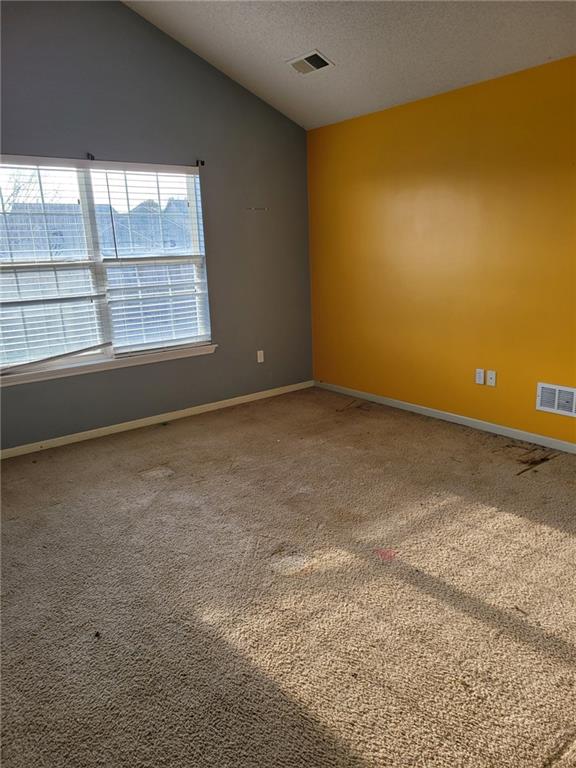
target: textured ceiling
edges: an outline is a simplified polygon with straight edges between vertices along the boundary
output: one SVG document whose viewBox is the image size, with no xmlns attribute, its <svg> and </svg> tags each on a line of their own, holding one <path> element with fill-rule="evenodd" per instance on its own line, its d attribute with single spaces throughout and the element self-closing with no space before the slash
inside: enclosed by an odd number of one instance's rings
<svg viewBox="0 0 576 768">
<path fill-rule="evenodd" d="M 576 4 L 569 2 L 387 2 L 280 1 L 219 0 L 183 2 L 145 0 L 127 3 L 132 9 L 305 128 L 320 126 L 513 72 L 576 53 Z M 315 48 L 337 65 L 302 77 L 285 62 Z"/>
</svg>

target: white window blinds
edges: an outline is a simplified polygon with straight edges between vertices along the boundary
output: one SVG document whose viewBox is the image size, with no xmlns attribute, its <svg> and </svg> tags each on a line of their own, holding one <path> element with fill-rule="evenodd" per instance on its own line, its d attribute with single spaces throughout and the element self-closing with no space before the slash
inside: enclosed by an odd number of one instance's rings
<svg viewBox="0 0 576 768">
<path fill-rule="evenodd" d="M 58 358 L 95 352 L 115 356 L 174 346 L 204 343 L 211 340 L 199 176 L 196 168 L 170 170 L 97 163 L 55 165 L 3 162 L 0 166 L 0 251 L 1 369 L 15 370 Z"/>
</svg>

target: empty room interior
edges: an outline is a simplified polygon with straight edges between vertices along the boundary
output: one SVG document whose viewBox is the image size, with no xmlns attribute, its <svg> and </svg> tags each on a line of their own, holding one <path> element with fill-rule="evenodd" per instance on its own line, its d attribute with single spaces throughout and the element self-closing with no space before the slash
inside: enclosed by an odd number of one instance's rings
<svg viewBox="0 0 576 768">
<path fill-rule="evenodd" d="M 576 768 L 576 2 L 258 0 L 9 1 L 1 3 L 0 257 L 2 456 L 2 767 L 16 768 Z"/>
</svg>

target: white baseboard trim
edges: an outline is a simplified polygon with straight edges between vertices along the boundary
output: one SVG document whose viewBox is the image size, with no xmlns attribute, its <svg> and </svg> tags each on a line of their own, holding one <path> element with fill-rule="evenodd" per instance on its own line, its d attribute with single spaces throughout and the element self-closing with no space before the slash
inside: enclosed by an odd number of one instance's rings
<svg viewBox="0 0 576 768">
<path fill-rule="evenodd" d="M 431 408 L 344 387 L 316 380 L 315 386 L 349 396 L 374 402 L 395 408 L 405 410 L 430 417 L 451 422 L 476 429 L 519 440 L 532 443 L 556 450 L 576 454 L 576 443 L 561 440 L 523 431 L 517 429 Z"/>
<path fill-rule="evenodd" d="M 0 452 L 0 458 L 5 459 L 57 447 L 188 417 L 198 414 L 243 404 L 284 394 L 316 386 L 323 389 L 435 418 L 519 440 L 525 441 L 560 451 L 576 454 L 576 443 L 556 439 L 460 415 L 344 387 L 321 381 L 306 381 L 295 384 L 284 386 L 214 402 L 193 406 L 189 408 L 99 428 L 5 449 Z"/>
<path fill-rule="evenodd" d="M 257 392 L 228 399 L 199 405 L 176 411 L 161 414 L 72 434 L 33 443 L 12 447 L 1 451 L 1 458 L 5 459 L 57 447 L 157 424 L 189 417 L 198 414 L 230 407 L 285 394 L 314 386 L 314 381 L 306 381 Z"/>
</svg>

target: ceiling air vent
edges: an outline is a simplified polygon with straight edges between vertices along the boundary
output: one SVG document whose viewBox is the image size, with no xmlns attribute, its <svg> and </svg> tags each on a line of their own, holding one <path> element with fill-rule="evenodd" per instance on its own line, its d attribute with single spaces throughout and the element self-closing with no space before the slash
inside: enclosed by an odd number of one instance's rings
<svg viewBox="0 0 576 768">
<path fill-rule="evenodd" d="M 542 383 L 537 384 L 537 394 L 536 409 L 543 411 L 576 417 L 576 388 L 567 387 Z"/>
<path fill-rule="evenodd" d="M 325 56 L 316 50 L 308 54 L 295 58 L 287 62 L 300 74 L 308 74 L 324 68 L 335 66 Z"/>
</svg>

